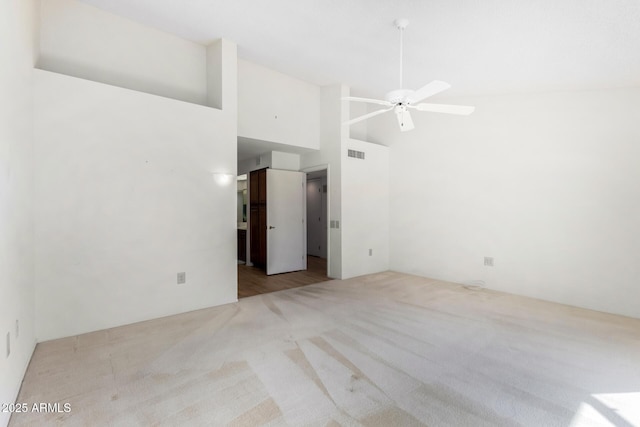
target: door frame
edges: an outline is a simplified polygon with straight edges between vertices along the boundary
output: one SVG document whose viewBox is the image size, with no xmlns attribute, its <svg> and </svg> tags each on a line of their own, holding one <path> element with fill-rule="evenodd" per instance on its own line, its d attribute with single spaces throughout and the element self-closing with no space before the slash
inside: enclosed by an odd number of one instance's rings
<svg viewBox="0 0 640 427">
<path fill-rule="evenodd" d="M 321 171 L 326 170 L 327 182 L 326 208 L 327 228 L 330 222 L 330 215 L 331 210 L 330 206 L 331 202 L 331 185 L 330 164 L 321 164 L 305 168 L 301 168 L 300 171 L 305 173 Z M 326 273 L 327 277 L 331 277 L 329 273 L 330 273 L 331 259 L 331 234 L 329 229 L 327 229 L 327 239 L 326 243 L 327 253 L 327 269 Z"/>
</svg>

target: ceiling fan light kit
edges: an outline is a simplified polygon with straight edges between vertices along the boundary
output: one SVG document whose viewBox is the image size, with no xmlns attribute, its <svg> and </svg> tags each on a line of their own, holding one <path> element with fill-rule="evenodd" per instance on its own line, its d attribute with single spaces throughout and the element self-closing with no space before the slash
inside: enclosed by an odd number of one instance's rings
<svg viewBox="0 0 640 427">
<path fill-rule="evenodd" d="M 401 131 L 407 131 L 412 130 L 414 126 L 409 109 L 414 109 L 420 111 L 435 112 L 448 114 L 465 115 L 469 115 L 474 111 L 474 107 L 470 106 L 440 104 L 420 103 L 425 99 L 450 88 L 449 84 L 440 80 L 435 80 L 415 91 L 408 89 L 399 89 L 393 90 L 387 93 L 384 100 L 355 97 L 344 97 L 343 100 L 368 103 L 380 105 L 386 107 L 350 120 L 344 123 L 350 125 L 384 113 L 389 111 L 394 110 Z M 397 19 L 393 22 L 400 33 L 400 83 L 399 88 L 403 88 L 403 34 L 409 23 L 408 19 Z"/>
</svg>

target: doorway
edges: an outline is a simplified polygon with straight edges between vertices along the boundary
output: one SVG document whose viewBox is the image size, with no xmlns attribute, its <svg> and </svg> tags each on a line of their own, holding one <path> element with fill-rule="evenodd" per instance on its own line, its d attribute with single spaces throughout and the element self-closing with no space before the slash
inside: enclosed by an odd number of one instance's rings
<svg viewBox="0 0 640 427">
<path fill-rule="evenodd" d="M 298 181 L 297 188 L 304 193 L 293 210 L 292 203 L 276 203 L 276 208 L 284 208 L 285 221 L 281 224 L 274 223 L 275 217 L 260 221 L 258 211 L 261 201 L 265 206 L 264 212 L 269 216 L 267 206 L 270 200 L 268 184 L 256 185 L 257 188 L 266 189 L 265 196 L 261 199 L 259 194 L 252 194 L 251 185 L 251 172 L 248 177 L 249 201 L 255 201 L 255 206 L 251 204 L 243 209 L 248 210 L 246 229 L 246 243 L 239 240 L 238 245 L 248 244 L 246 264 L 238 263 L 238 298 L 246 297 L 330 280 L 327 274 L 327 191 L 327 169 L 307 174 L 311 176 L 298 172 L 289 172 L 290 175 L 300 174 L 304 180 Z M 292 247 L 289 241 L 282 250 L 274 247 L 267 248 L 265 259 L 258 257 L 254 259 L 258 244 L 254 241 L 256 236 L 278 231 L 291 221 L 286 218 L 295 210 L 303 213 L 303 246 L 296 250 L 302 254 L 304 261 L 298 271 L 288 272 L 267 275 L 269 252 L 275 253 L 274 258 Z M 288 183 L 279 183 L 276 177 L 272 182 L 271 192 L 275 201 L 280 200 L 278 193 L 287 187 Z M 280 171 L 284 177 L 288 174 L 278 170 L 266 169 L 264 175 L 276 176 Z M 307 196 L 311 190 L 313 193 L 310 206 Z M 309 246 L 308 241 L 309 234 L 313 239 L 313 243 Z M 310 220 L 313 226 L 309 230 Z"/>
<path fill-rule="evenodd" d="M 307 255 L 321 259 L 326 265 L 327 255 L 327 246 L 328 242 L 327 235 L 327 170 L 321 170 L 307 173 L 307 182 L 306 182 L 307 196 Z"/>
</svg>

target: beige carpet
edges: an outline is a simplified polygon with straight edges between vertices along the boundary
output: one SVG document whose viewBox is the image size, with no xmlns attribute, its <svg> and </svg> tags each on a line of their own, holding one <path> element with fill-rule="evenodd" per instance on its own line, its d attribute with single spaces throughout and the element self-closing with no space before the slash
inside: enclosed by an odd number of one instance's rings
<svg viewBox="0 0 640 427">
<path fill-rule="evenodd" d="M 496 292 L 473 289 L 397 273 L 385 273 L 344 281 L 334 281 L 242 299 L 239 303 L 39 344 L 25 378 L 18 402 L 60 403 L 61 412 L 14 414 L 10 426 L 77 425 L 146 426 L 150 425 L 315 426 L 408 426 L 415 425 L 450 426 L 517 425 L 542 426 L 597 425 L 640 426 L 640 321 Z M 64 413 L 64 403 L 70 404 L 70 412 Z"/>
</svg>

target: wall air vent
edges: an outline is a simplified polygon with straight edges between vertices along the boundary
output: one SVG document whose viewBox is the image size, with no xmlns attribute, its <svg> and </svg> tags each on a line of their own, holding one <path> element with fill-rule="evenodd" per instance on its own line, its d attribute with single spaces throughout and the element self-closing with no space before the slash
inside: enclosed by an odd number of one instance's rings
<svg viewBox="0 0 640 427">
<path fill-rule="evenodd" d="M 358 151 L 349 149 L 348 152 L 348 157 L 350 157 L 364 160 L 365 158 L 365 153 L 361 151 Z"/>
</svg>

